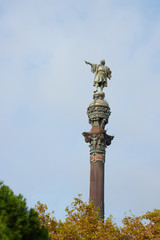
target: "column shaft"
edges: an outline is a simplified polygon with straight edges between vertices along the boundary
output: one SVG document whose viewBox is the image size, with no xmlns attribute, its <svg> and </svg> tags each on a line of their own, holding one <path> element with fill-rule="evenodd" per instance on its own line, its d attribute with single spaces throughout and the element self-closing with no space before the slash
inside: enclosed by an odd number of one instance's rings
<svg viewBox="0 0 160 240">
<path fill-rule="evenodd" d="M 104 162 L 100 161 L 95 161 L 97 162 L 91 162 L 90 165 L 90 201 L 94 201 L 92 202 L 94 203 L 96 208 L 98 207 L 100 208 L 99 215 L 103 220 L 104 218 Z"/>
</svg>

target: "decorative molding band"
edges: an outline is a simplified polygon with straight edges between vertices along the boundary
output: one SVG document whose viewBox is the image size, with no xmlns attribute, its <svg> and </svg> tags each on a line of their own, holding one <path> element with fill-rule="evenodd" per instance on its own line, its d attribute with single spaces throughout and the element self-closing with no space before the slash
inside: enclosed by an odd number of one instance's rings
<svg viewBox="0 0 160 240">
<path fill-rule="evenodd" d="M 99 154 L 95 154 L 97 155 L 90 155 L 90 162 L 102 161 L 104 164 L 105 160 L 105 155 Z"/>
</svg>

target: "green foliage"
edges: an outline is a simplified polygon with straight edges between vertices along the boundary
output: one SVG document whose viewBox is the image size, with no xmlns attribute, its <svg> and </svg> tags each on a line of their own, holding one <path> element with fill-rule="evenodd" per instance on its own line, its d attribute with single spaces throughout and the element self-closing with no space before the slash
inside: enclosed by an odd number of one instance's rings
<svg viewBox="0 0 160 240">
<path fill-rule="evenodd" d="M 47 213 L 47 205 L 38 202 L 36 206 L 36 210 L 27 208 L 26 201 L 21 195 L 15 196 L 12 190 L 7 186 L 0 182 L 0 240 L 72 240 L 127 240 L 160 239 L 160 210 L 156 209 L 141 216 L 137 217 L 133 215 L 126 217 L 122 220 L 124 226 L 120 227 L 112 222 L 112 217 L 107 218 L 104 222 L 98 217 L 98 212 L 92 202 L 87 203 L 83 202 L 80 195 L 76 198 L 74 198 L 74 202 L 70 206 L 66 208 L 66 218 L 64 222 L 56 220 L 52 213 Z"/>
<path fill-rule="evenodd" d="M 13 192 L 9 187 L 4 185 L 3 182 L 0 182 L 0 239 L 5 240 L 47 240 L 49 239 L 48 235 L 48 231 L 44 226 L 40 228 L 40 222 L 38 218 L 38 213 L 33 209 L 28 209 L 26 205 L 26 201 L 20 193 L 18 196 L 15 196 Z"/>
</svg>

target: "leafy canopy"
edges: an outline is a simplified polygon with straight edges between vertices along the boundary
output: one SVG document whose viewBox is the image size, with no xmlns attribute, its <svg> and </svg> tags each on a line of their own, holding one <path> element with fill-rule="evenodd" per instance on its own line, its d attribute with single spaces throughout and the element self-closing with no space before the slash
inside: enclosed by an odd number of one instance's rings
<svg viewBox="0 0 160 240">
<path fill-rule="evenodd" d="M 2 183 L 4 182 L 0 182 L 0 239 L 3 240 L 46 240 L 50 239 L 48 236 L 48 231 L 44 226 L 42 227 L 40 226 L 40 222 L 38 218 L 38 213 L 33 209 L 28 209 L 26 205 L 26 201 L 20 193 L 18 196 L 15 196 L 12 190 L 7 186 Z"/>
<path fill-rule="evenodd" d="M 80 195 L 79 195 L 70 206 L 66 208 L 66 217 L 65 221 L 57 221 L 53 215 L 53 213 L 47 213 L 47 205 L 37 202 L 36 209 L 39 213 L 39 218 L 42 226 L 48 227 L 49 234 L 52 240 L 100 240 L 129 240 L 133 239 L 137 240 L 141 239 L 160 239 L 160 210 L 155 210 L 152 212 L 148 212 L 140 217 L 136 217 L 133 215 L 130 217 L 125 217 L 122 221 L 124 226 L 119 227 L 113 222 L 112 217 L 107 218 L 104 222 L 98 217 L 98 210 L 95 210 L 95 206 L 90 201 L 88 204 L 83 202 Z"/>
<path fill-rule="evenodd" d="M 72 202 L 70 206 L 66 208 L 66 217 L 65 221 L 57 221 L 52 213 L 47 213 L 47 205 L 38 202 L 35 209 L 27 209 L 26 202 L 22 195 L 15 196 L 12 190 L 7 186 L 0 182 L 0 239 L 4 240 L 77 240 L 125 240 L 160 239 L 160 210 L 156 209 L 141 216 L 137 217 L 133 215 L 126 217 L 122 220 L 123 226 L 119 227 L 113 222 L 112 217 L 107 218 L 104 222 L 98 217 L 98 208 L 96 211 L 94 204 L 91 202 L 87 203 L 83 202 L 80 195 Z"/>
</svg>

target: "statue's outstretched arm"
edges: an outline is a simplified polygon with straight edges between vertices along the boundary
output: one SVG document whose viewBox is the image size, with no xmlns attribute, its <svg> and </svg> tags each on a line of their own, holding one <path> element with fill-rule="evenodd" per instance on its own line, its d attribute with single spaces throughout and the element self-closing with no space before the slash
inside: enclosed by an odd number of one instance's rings
<svg viewBox="0 0 160 240">
<path fill-rule="evenodd" d="M 85 63 L 92 66 L 93 64 L 87 61 L 85 61 Z"/>
</svg>

